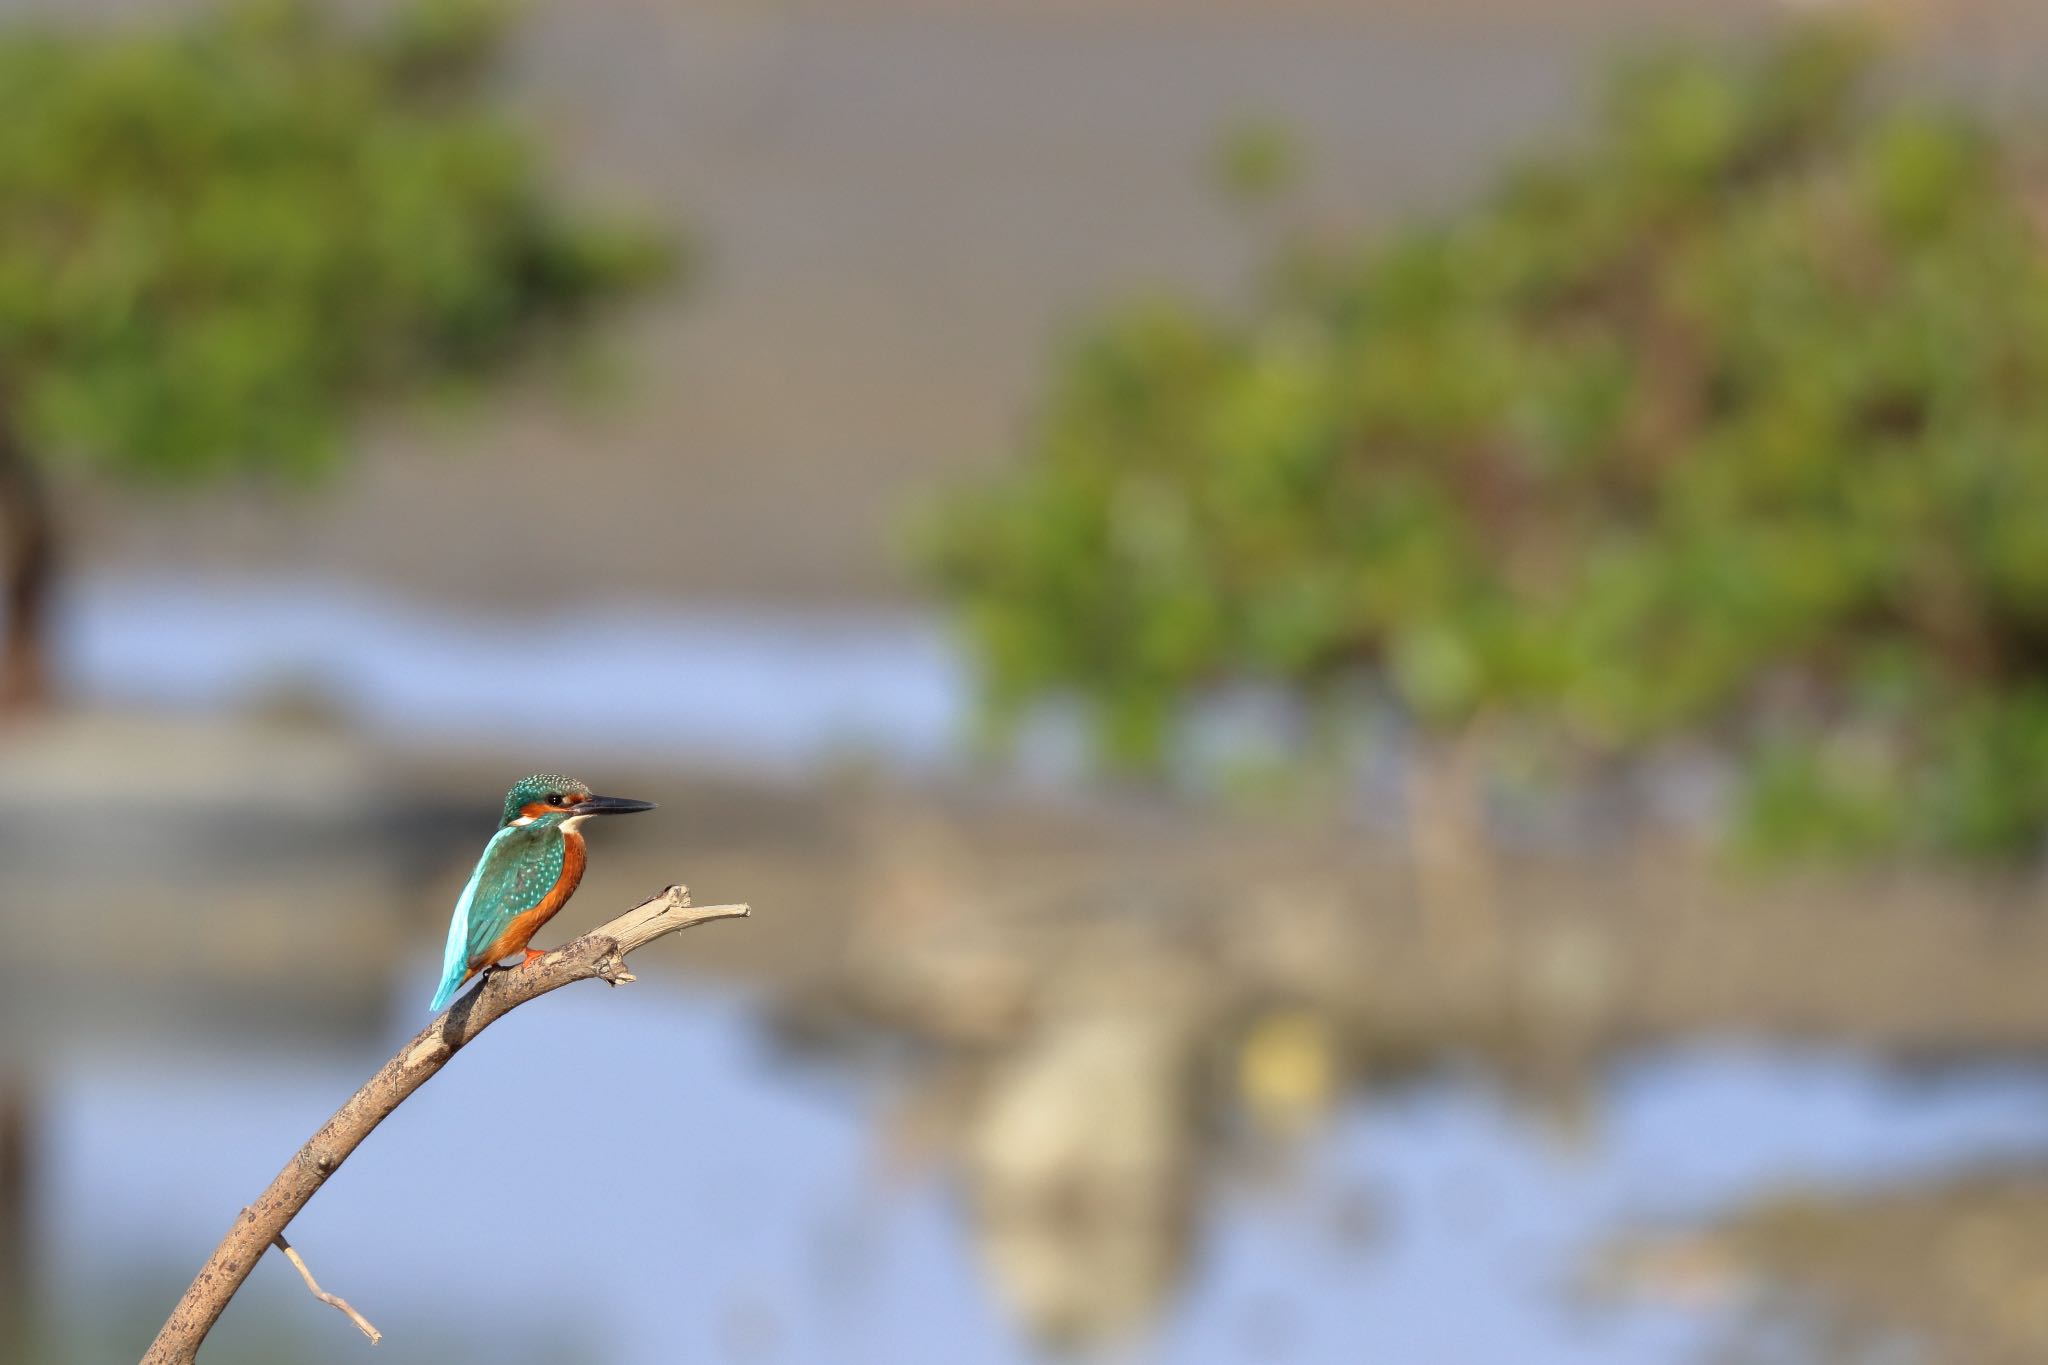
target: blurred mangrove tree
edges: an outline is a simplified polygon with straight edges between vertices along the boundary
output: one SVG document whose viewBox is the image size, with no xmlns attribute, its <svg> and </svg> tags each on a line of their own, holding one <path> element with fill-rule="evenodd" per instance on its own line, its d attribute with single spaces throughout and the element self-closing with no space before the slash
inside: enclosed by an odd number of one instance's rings
<svg viewBox="0 0 2048 1365">
<path fill-rule="evenodd" d="M 1752 844 L 1779 853 L 1894 851 L 2006 859 L 2038 849 L 2048 809 L 2048 284 L 2043 198 L 2018 154 L 1986 120 L 1879 80 L 1883 54 L 1863 30 L 1796 26 L 1745 52 L 1673 49 L 1625 62 L 1608 84 L 1595 124 L 1565 150 L 1519 164 L 1467 211 L 1351 250 L 1287 249 L 1247 310 L 1153 301 L 1102 316 L 1063 355 L 1024 457 L 1006 476 L 951 498 L 925 528 L 924 560 L 974 642 L 999 730 L 1051 697 L 1085 701 L 1106 756 L 1144 766 L 1169 751 L 1190 704 L 1224 683 L 1261 683 L 1312 703 L 1369 688 L 1394 702 L 1453 771 L 1481 725 L 1531 736 L 1586 768 L 1707 740 L 1740 774 L 1736 823 Z"/>
<path fill-rule="evenodd" d="M 47 475 L 59 463 L 168 487 L 244 475 L 300 480 L 327 472 L 344 456 L 347 421 L 363 399 L 487 372 L 544 325 L 574 320 L 594 303 L 650 281 L 670 260 L 664 240 L 638 225 L 587 217 L 557 202 L 532 137 L 504 112 L 491 87 L 505 31 L 497 6 L 472 0 L 416 0 L 345 21 L 307 2 L 239 3 L 168 27 L 15 29 L 0 37 L 0 528 L 5 554 L 0 706 L 31 706 L 48 692 L 45 634 L 60 537 Z"/>
</svg>

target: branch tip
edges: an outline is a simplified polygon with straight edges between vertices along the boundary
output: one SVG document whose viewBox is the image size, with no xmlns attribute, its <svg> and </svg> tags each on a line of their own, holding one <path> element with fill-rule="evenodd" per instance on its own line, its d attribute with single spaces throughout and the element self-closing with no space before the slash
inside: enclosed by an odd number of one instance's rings
<svg viewBox="0 0 2048 1365">
<path fill-rule="evenodd" d="M 299 1273 L 308 1289 L 317 1299 L 334 1307 L 350 1319 L 374 1346 L 382 1340 L 382 1333 L 344 1299 L 321 1289 L 301 1255 L 280 1232 L 273 1236 L 272 1243 L 280 1250 Z"/>
</svg>

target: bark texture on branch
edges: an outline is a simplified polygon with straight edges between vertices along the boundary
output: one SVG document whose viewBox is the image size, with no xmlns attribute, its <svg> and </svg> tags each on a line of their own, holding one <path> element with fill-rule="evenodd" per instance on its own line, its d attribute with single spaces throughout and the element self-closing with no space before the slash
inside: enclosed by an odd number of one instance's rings
<svg viewBox="0 0 2048 1365">
<path fill-rule="evenodd" d="M 482 1030 L 514 1008 L 572 982 L 595 978 L 616 985 L 635 979 L 625 966 L 625 955 L 658 938 L 704 922 L 748 915 L 744 904 L 692 907 L 685 887 L 674 886 L 585 935 L 547 953 L 529 967 L 491 971 L 481 986 L 460 998 L 405 1046 L 305 1143 L 253 1204 L 244 1209 L 172 1312 L 143 1359 L 143 1365 L 179 1365 L 194 1361 L 206 1336 L 265 1250 L 370 1132 Z"/>
</svg>

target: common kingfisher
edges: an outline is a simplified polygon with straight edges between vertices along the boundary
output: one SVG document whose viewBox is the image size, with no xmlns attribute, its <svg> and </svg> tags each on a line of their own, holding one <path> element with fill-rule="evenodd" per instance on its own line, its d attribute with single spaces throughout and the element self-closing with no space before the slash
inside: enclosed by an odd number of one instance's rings
<svg viewBox="0 0 2048 1365">
<path fill-rule="evenodd" d="M 513 953 L 523 952 L 522 967 L 544 954 L 527 946 L 536 932 L 565 905 L 578 887 L 586 866 L 585 840 L 578 827 L 590 817 L 654 809 L 653 802 L 594 795 L 584 783 L 558 774 L 537 774 L 523 778 L 508 790 L 499 828 L 489 841 L 454 909 L 445 952 L 442 979 L 431 1006 L 438 1012 L 473 976 Z"/>
</svg>

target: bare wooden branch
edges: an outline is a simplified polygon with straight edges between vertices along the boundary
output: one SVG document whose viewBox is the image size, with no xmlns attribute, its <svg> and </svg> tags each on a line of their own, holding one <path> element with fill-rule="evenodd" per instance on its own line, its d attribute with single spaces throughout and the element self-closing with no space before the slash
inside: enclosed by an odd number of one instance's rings
<svg viewBox="0 0 2048 1365">
<path fill-rule="evenodd" d="M 399 1051 L 302 1146 L 257 1200 L 242 1212 L 172 1312 L 143 1359 L 143 1365 L 183 1365 L 195 1361 L 202 1342 L 267 1247 L 282 1243 L 283 1230 L 340 1165 L 385 1117 L 443 1067 L 454 1054 L 508 1011 L 572 982 L 596 978 L 614 986 L 635 979 L 625 966 L 626 955 L 661 937 L 708 921 L 749 915 L 746 904 L 692 907 L 686 887 L 674 886 L 587 934 L 551 951 L 528 966 L 489 972 L 480 987 L 460 998 Z"/>
<path fill-rule="evenodd" d="M 345 1300 L 322 1289 L 315 1279 L 302 1256 L 280 1232 L 272 1238 L 272 1244 L 278 1248 L 298 1271 L 310 1292 L 318 1299 L 344 1313 L 369 1339 L 373 1345 L 382 1340 L 382 1334 L 361 1313 Z"/>
</svg>

